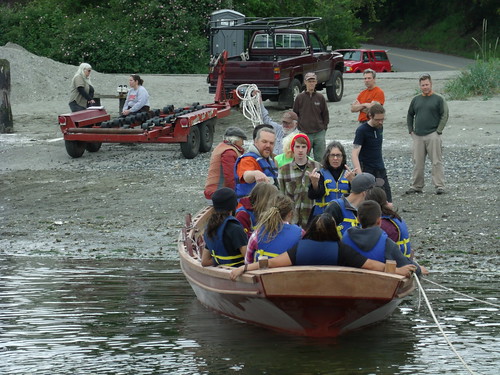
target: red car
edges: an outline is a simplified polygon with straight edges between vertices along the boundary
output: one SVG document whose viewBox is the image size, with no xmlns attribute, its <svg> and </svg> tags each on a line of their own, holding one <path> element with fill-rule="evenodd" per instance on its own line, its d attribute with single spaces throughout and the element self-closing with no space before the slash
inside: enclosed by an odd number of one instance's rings
<svg viewBox="0 0 500 375">
<path fill-rule="evenodd" d="M 392 72 L 392 65 L 385 50 L 353 49 L 340 49 L 335 51 L 342 54 L 344 58 L 344 73 L 360 73 L 369 68 L 377 72 Z"/>
</svg>

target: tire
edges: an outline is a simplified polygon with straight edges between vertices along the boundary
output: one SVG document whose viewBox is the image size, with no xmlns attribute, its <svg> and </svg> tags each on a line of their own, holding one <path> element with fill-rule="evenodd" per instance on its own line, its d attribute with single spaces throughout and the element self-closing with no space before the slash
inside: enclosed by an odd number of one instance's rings
<svg viewBox="0 0 500 375">
<path fill-rule="evenodd" d="M 301 91 L 302 87 L 301 83 L 298 79 L 294 78 L 287 89 L 281 90 L 278 100 L 280 106 L 284 107 L 284 109 L 292 108 L 296 97 Z"/>
<path fill-rule="evenodd" d="M 99 151 L 102 145 L 102 142 L 86 142 L 85 147 L 85 149 L 89 152 L 95 152 Z"/>
<path fill-rule="evenodd" d="M 326 87 L 327 96 L 329 101 L 332 102 L 339 102 L 341 99 L 343 95 L 344 87 L 343 77 L 341 72 L 337 70 L 336 69 L 333 73 L 331 80 L 332 81 L 332 85 Z"/>
<path fill-rule="evenodd" d="M 215 123 L 216 119 L 212 119 L 197 125 L 199 127 L 200 135 L 200 141 L 199 152 L 205 153 L 211 151 L 212 146 L 213 144 Z"/>
<path fill-rule="evenodd" d="M 67 153 L 73 158 L 78 158 L 82 156 L 85 151 L 85 142 L 79 141 L 71 141 L 65 140 L 65 145 Z"/>
<path fill-rule="evenodd" d="M 180 143 L 181 152 L 186 159 L 192 159 L 198 155 L 200 147 L 200 129 L 196 126 L 192 126 L 188 136 L 186 142 Z"/>
</svg>

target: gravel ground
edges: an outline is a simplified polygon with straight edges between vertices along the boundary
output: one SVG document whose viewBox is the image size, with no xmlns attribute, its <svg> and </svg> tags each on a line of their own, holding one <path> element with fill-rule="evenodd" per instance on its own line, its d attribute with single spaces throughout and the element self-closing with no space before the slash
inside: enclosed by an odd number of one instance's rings
<svg viewBox="0 0 500 375">
<path fill-rule="evenodd" d="M 178 145 L 142 144 L 138 145 L 104 144 L 98 153 L 84 153 L 82 158 L 72 159 L 67 155 L 57 124 L 57 115 L 69 111 L 67 104 L 69 82 L 77 68 L 33 55 L 14 45 L 0 46 L 0 57 L 10 60 L 12 83 L 11 101 L 14 117 L 14 133 L 0 135 L 0 253 L 10 255 L 97 258 L 139 258 L 176 259 L 175 243 L 186 213 L 195 213 L 205 205 L 202 192 L 210 154 L 201 154 L 193 160 L 183 159 Z M 432 270 L 467 267 L 482 270 L 498 270 L 499 236 L 498 224 L 499 142 L 499 97 L 449 102 L 450 119 L 443 135 L 447 194 L 438 197 L 430 183 L 430 165 L 427 169 L 427 184 L 422 195 L 404 196 L 411 177 L 411 140 L 405 129 L 406 112 L 411 98 L 418 92 L 417 79 L 420 73 L 387 73 L 378 75 L 378 83 L 386 93 L 387 119 L 384 126 L 384 153 L 396 207 L 408 223 L 417 258 Z M 145 75 L 145 86 L 151 94 L 152 107 L 160 108 L 167 104 L 187 105 L 193 102 L 209 103 L 214 99 L 208 92 L 204 75 L 152 76 Z M 345 75 L 345 95 L 340 103 L 329 103 L 331 121 L 326 139 L 342 141 L 350 153 L 356 116 L 349 111 L 349 106 L 363 86 L 361 77 Z M 117 86 L 127 82 L 127 75 L 107 75 L 92 71 L 92 79 L 98 93 L 112 94 Z M 215 141 L 220 141 L 225 128 L 230 125 L 240 126 L 250 134 L 252 125 L 235 109 L 232 114 L 217 123 Z M 434 88 L 440 93 L 445 83 L 459 72 L 433 72 Z M 117 100 L 107 99 L 102 102 L 113 116 L 117 116 Z M 267 101 L 272 118 L 279 119 L 282 112 Z"/>
</svg>

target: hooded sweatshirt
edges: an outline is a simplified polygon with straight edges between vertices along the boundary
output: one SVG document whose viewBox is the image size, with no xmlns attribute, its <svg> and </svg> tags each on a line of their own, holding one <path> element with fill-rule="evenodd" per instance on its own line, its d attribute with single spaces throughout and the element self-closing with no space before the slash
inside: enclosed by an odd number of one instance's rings
<svg viewBox="0 0 500 375">
<path fill-rule="evenodd" d="M 379 225 L 367 228 L 353 227 L 348 229 L 347 233 L 357 247 L 361 250 L 361 254 L 366 255 L 362 252 L 367 252 L 374 248 L 383 232 Z M 421 276 L 421 270 L 418 264 L 407 258 L 403 255 L 396 243 L 389 238 L 387 238 L 385 246 L 385 260 L 395 260 L 397 264 L 397 267 L 401 267 L 410 264 L 417 266 L 417 275 Z M 346 244 L 343 244 L 347 247 L 351 247 Z"/>
</svg>

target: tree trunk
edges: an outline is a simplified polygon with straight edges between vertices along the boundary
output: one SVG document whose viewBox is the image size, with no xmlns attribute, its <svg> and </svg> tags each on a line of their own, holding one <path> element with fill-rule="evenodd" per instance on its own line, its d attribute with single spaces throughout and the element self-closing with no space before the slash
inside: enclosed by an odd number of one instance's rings
<svg viewBox="0 0 500 375">
<path fill-rule="evenodd" d="M 0 133 L 13 133 L 13 118 L 10 103 L 10 88 L 11 84 L 10 79 L 10 65 L 9 61 L 4 59 L 0 59 Z"/>
</svg>

